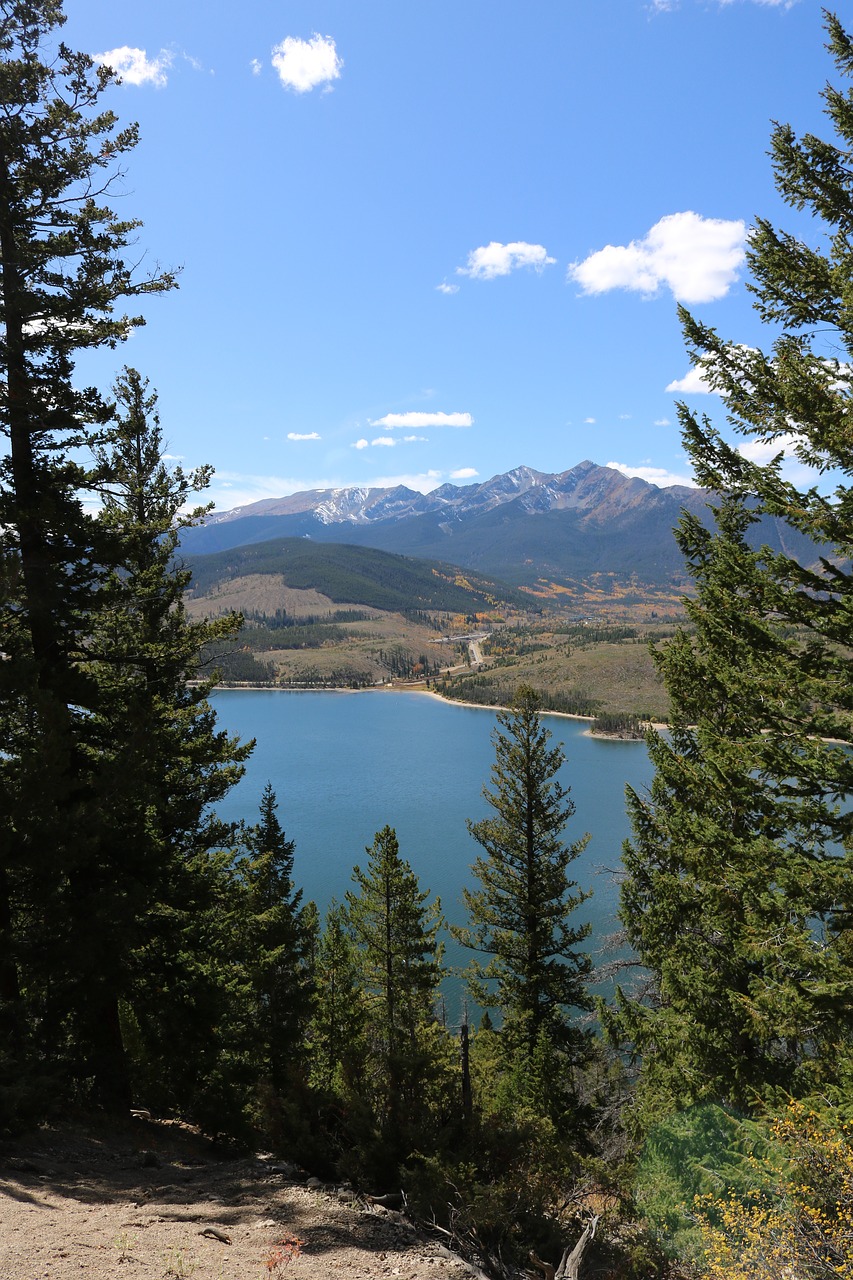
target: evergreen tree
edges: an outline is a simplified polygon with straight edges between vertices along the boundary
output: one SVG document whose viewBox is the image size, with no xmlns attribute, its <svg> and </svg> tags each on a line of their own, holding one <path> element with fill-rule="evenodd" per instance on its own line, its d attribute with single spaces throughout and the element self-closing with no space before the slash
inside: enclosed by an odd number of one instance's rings
<svg viewBox="0 0 853 1280">
<path fill-rule="evenodd" d="M 66 963 L 79 943 L 61 906 L 69 889 L 81 897 L 98 885 L 96 841 L 92 837 L 93 756 L 87 739 L 100 695 L 88 658 L 88 643 L 99 594 L 102 557 L 97 523 L 83 509 L 80 493 L 88 481 L 77 448 L 105 423 L 110 413 L 93 389 L 78 390 L 72 380 L 74 351 L 116 344 L 142 319 L 115 313 L 119 300 L 172 287 L 168 274 L 136 279 L 123 257 L 138 224 L 119 220 L 105 203 L 120 157 L 136 144 L 135 127 L 117 131 L 113 113 L 96 111 L 99 95 L 114 78 L 107 69 L 94 70 L 91 58 L 56 44 L 55 35 L 64 20 L 59 0 L 0 0 L 0 85 L 4 107 L 0 124 L 0 429 L 8 442 L 0 467 L 0 619 L 4 659 L 0 664 L 0 823 L 5 854 L 0 863 L 0 1021 L 4 1042 L 20 1060 L 27 1032 L 42 1014 L 23 1002 L 24 979 L 44 963 L 43 939 L 34 928 L 42 914 L 53 915 L 59 931 L 49 939 L 54 993 L 67 986 Z M 39 1025 L 38 1044 L 59 1053 L 73 1028 L 65 1022 Z M 89 1064 L 104 1092 L 124 1092 L 112 1068 Z"/>
<path fill-rule="evenodd" d="M 848 160 L 853 134 L 853 92 L 827 88 L 823 97 L 838 140 L 829 142 L 778 125 L 771 141 L 777 188 L 790 207 L 810 212 L 824 235 L 812 246 L 758 218 L 748 246 L 757 313 L 779 332 L 768 354 L 724 339 L 682 311 L 688 349 L 726 404 L 729 423 L 752 447 L 735 448 L 710 422 L 679 406 L 684 438 L 698 481 L 716 494 L 713 531 L 686 514 L 676 534 L 698 591 L 687 605 L 695 635 L 679 634 L 657 659 L 675 709 L 671 740 L 651 737 L 656 776 L 650 797 L 629 796 L 636 834 L 628 850 L 622 917 L 642 963 L 652 972 L 651 999 L 622 997 L 615 1024 L 641 1054 L 648 1106 L 659 1109 L 705 1096 L 749 1104 L 777 1083 L 798 1092 L 824 1082 L 850 1057 L 853 993 L 850 967 L 853 854 L 853 756 L 836 744 L 853 744 L 853 671 L 849 649 L 853 618 L 853 457 L 850 398 L 853 325 L 848 286 L 853 249 L 853 189 Z M 746 535 L 761 514 L 771 516 L 813 539 L 819 550 L 811 563 L 750 546 Z M 800 488 L 785 475 L 784 451 L 831 480 L 832 493 Z M 842 75 L 853 74 L 853 43 L 836 18 L 826 15 L 831 50 Z M 775 457 L 763 466 L 754 458 L 775 450 Z"/>
<path fill-rule="evenodd" d="M 570 1011 L 591 1008 L 585 985 L 592 967 L 588 954 L 578 949 L 591 927 L 570 925 L 570 916 L 588 897 L 567 874 L 569 866 L 585 847 L 587 837 L 568 845 L 562 841 L 562 831 L 575 809 L 557 775 L 565 760 L 561 746 L 549 746 L 550 732 L 541 724 L 539 695 L 523 685 L 514 696 L 510 711 L 498 713 L 498 728 L 494 731 L 495 761 L 491 771 L 492 788 L 484 787 L 483 794 L 495 814 L 469 826 L 470 832 L 486 853 L 475 860 L 472 868 L 481 888 L 463 891 L 471 923 L 467 928 L 453 928 L 454 937 L 471 949 L 492 958 L 486 963 L 474 959 L 467 972 L 474 996 L 482 1006 L 500 1008 L 506 1038 L 532 1061 L 542 1037 L 576 1061 L 582 1056 L 584 1037 L 571 1020 Z"/>
<path fill-rule="evenodd" d="M 259 822 L 243 833 L 243 844 L 249 856 L 240 863 L 240 875 L 248 891 L 248 970 L 254 994 L 253 1039 L 263 1074 L 268 1075 L 276 1092 L 285 1093 L 291 1068 L 302 1059 L 312 997 L 313 914 L 302 906 L 302 893 L 293 883 L 294 841 L 288 840 L 276 814 L 278 804 L 272 785 L 268 782 L 262 795 Z"/>
<path fill-rule="evenodd" d="M 182 599 L 190 575 L 173 561 L 180 529 L 198 520 L 205 508 L 187 511 L 188 498 L 208 483 L 209 467 L 190 473 L 166 465 L 155 395 L 135 370 L 126 369 L 115 385 L 116 409 L 109 442 L 96 446 L 92 482 L 100 494 L 99 542 L 107 558 L 87 646 L 87 670 L 98 690 L 98 709 L 87 718 L 87 744 L 93 760 L 92 787 L 96 799 L 87 829 L 91 862 L 85 875 L 73 880 L 61 902 L 74 947 L 68 970 L 92 1014 L 77 1030 L 78 1048 L 85 1053 L 90 1027 L 118 1026 L 118 1000 L 146 1003 L 145 986 L 160 986 L 151 941 L 165 912 L 172 943 L 180 932 L 179 921 L 201 912 L 234 879 L 218 850 L 231 844 L 231 830 L 212 817 L 209 809 L 238 779 L 248 750 L 217 729 L 207 698 L 212 681 L 200 677 L 200 655 L 210 640 L 233 633 L 240 619 L 229 615 L 211 622 L 189 620 Z M 122 1056 L 120 1039 L 114 1035 L 111 1046 L 93 1046 L 117 1074 Z"/>
<path fill-rule="evenodd" d="M 364 1034 L 366 1010 L 358 955 L 349 931 L 346 909 L 334 901 L 328 910 L 324 929 L 317 947 L 315 966 L 315 1006 L 310 1035 L 310 1079 L 316 1087 L 325 1091 L 334 1090 L 344 1095 L 359 1092 L 364 1072 Z"/>
<path fill-rule="evenodd" d="M 421 891 L 410 865 L 401 857 L 395 831 L 387 826 L 376 833 L 365 871 L 356 865 L 352 874 L 359 892 L 347 892 L 347 917 L 358 954 L 366 1004 L 368 1090 L 390 1151 L 401 1155 L 406 1139 L 425 1120 L 431 1081 L 443 1066 L 446 1048 L 433 1014 L 440 979 L 442 947 L 437 936 L 443 922 L 439 900 L 428 903 L 429 891 Z"/>
</svg>

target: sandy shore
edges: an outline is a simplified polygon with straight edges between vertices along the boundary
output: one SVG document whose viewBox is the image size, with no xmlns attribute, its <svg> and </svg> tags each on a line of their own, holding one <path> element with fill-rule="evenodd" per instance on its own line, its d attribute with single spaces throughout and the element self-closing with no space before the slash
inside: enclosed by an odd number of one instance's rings
<svg viewBox="0 0 853 1280">
<path fill-rule="evenodd" d="M 510 710 L 509 706 L 498 704 L 483 704 L 445 697 L 433 690 L 422 687 L 399 685 L 386 685 L 363 689 L 337 688 L 315 689 L 286 689 L 276 686 L 236 684 L 215 686 L 212 692 L 249 691 L 288 693 L 321 693 L 359 695 L 366 694 L 397 694 L 402 693 L 417 694 L 436 699 L 445 705 L 456 706 L 493 713 Z M 544 709 L 541 714 L 591 724 L 597 717 Z M 597 733 L 588 728 L 583 735 L 603 741 L 644 742 L 644 738 L 623 738 L 617 734 Z M 668 725 L 652 721 L 650 727 L 659 732 L 665 731 Z"/>
</svg>

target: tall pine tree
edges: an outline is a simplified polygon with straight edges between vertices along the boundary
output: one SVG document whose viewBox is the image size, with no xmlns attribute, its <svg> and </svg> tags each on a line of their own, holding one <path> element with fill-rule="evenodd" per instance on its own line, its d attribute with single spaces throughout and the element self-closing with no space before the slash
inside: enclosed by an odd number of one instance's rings
<svg viewBox="0 0 853 1280">
<path fill-rule="evenodd" d="M 653 984 L 647 1000 L 621 995 L 616 1024 L 642 1058 L 646 1101 L 653 1112 L 708 1096 L 747 1106 L 777 1084 L 798 1092 L 820 1085 L 850 1059 L 853 1005 L 850 957 L 853 871 L 853 756 L 837 745 L 853 743 L 853 670 L 849 649 L 853 625 L 853 413 L 850 408 L 853 320 L 848 297 L 853 248 L 853 188 L 848 159 L 853 140 L 853 93 L 828 87 L 823 95 L 837 139 L 799 138 L 788 124 L 776 127 L 771 143 L 777 188 L 788 205 L 813 215 L 809 243 L 758 218 L 748 248 L 757 312 L 778 334 L 767 353 L 724 339 L 682 311 L 687 346 L 726 405 L 729 425 L 748 445 L 737 447 L 707 420 L 679 406 L 684 438 L 698 481 L 715 493 L 713 531 L 686 514 L 676 534 L 698 590 L 688 609 L 695 632 L 670 641 L 658 659 L 675 710 L 671 737 L 651 739 L 656 775 L 650 797 L 630 796 L 635 835 L 627 850 L 622 919 Z M 753 524 L 764 513 L 813 538 L 819 549 L 811 563 L 755 546 Z M 837 20 L 827 14 L 830 49 L 843 76 L 853 74 L 853 44 Z M 805 489 L 787 477 L 786 453 L 824 477 Z"/>
<path fill-rule="evenodd" d="M 467 928 L 454 928 L 454 934 L 465 946 L 492 958 L 485 964 L 473 960 L 469 974 L 476 1000 L 483 1005 L 500 1009 L 504 1020 L 532 1051 L 542 1029 L 561 1046 L 580 1043 L 570 1020 L 570 1010 L 591 1007 L 585 986 L 591 967 L 589 956 L 577 947 L 589 933 L 589 926 L 570 925 L 571 913 L 589 897 L 567 875 L 568 866 L 584 849 L 588 836 L 567 846 L 561 833 L 575 809 L 557 775 L 565 760 L 561 746 L 549 746 L 551 734 L 541 723 L 539 696 L 525 685 L 515 695 L 510 710 L 497 714 L 499 728 L 494 731 L 495 759 L 491 772 L 492 785 L 482 791 L 494 814 L 468 827 L 485 852 L 472 866 L 481 888 L 463 892 L 471 923 Z"/>
<path fill-rule="evenodd" d="M 312 1003 L 313 984 L 312 959 L 315 942 L 312 913 L 302 906 L 302 893 L 293 882 L 294 842 L 287 838 L 277 816 L 278 802 L 271 783 L 267 783 L 261 799 L 259 821 L 244 831 L 242 842 L 248 856 L 240 863 L 240 877 L 248 891 L 248 970 L 254 993 L 252 1034 L 262 1073 L 268 1077 L 277 1093 L 285 1093 L 290 1073 L 304 1059 L 306 1034 Z"/>
<path fill-rule="evenodd" d="M 212 816 L 211 807 L 238 779 L 248 750 L 219 729 L 207 698 L 212 682 L 199 667 L 204 649 L 210 641 L 233 633 L 239 619 L 228 615 L 211 622 L 189 620 L 182 599 L 190 574 L 174 562 L 179 530 L 198 519 L 205 509 L 188 510 L 189 498 L 208 484 L 209 467 L 189 473 L 166 464 L 155 395 L 135 370 L 126 368 L 114 387 L 116 406 L 109 441 L 96 446 L 91 482 L 102 498 L 97 524 L 104 561 L 96 609 L 91 614 L 85 669 L 98 691 L 97 707 L 87 718 L 87 744 L 92 760 L 92 801 L 87 830 L 89 865 L 70 882 L 61 903 L 70 937 L 69 977 L 85 996 L 85 1017 L 77 1031 L 77 1054 L 93 1056 L 117 1077 L 122 1068 L 122 1044 L 115 1031 L 108 1046 L 91 1039 L 106 1027 L 117 1027 L 119 1001 L 149 1007 L 145 1020 L 151 1040 L 159 1038 L 147 990 L 162 987 L 151 940 L 164 925 L 159 954 L 179 937 L 181 919 L 188 922 L 221 892 L 217 882 L 231 878 L 217 850 L 230 844 L 231 831 Z"/>
<path fill-rule="evenodd" d="M 94 389 L 78 389 L 73 382 L 74 352 L 120 342 L 142 318 L 115 310 L 122 300 L 172 287 L 171 276 L 136 277 L 124 258 L 138 224 L 117 218 L 106 202 L 121 157 L 136 144 L 135 127 L 119 130 L 113 113 L 98 110 L 98 99 L 114 76 L 56 41 L 64 18 L 59 0 L 1 0 L 0 5 L 0 86 L 4 107 L 0 124 L 0 427 L 9 445 L 0 464 L 0 625 L 4 658 L 0 665 L 0 734 L 4 743 L 0 781 L 0 826 L 4 848 L 0 878 L 0 1020 L 15 1054 L 23 1052 L 26 1027 L 39 1024 L 39 1042 L 58 1052 L 76 1032 L 67 967 L 79 942 L 61 905 L 67 892 L 84 898 L 98 883 L 98 854 L 92 834 L 93 754 L 88 737 L 101 694 L 89 663 L 88 643 L 98 605 L 103 554 L 98 523 L 83 508 L 80 491 L 88 484 L 79 449 L 103 427 L 110 413 Z M 43 939 L 30 927 L 43 912 L 59 922 L 48 952 L 54 959 L 51 988 L 65 990 L 70 1004 L 61 1025 L 21 1002 L 25 976 L 45 962 Z M 102 1044 L 88 1068 L 103 1094 L 124 1092 L 109 1061 L 115 1056 L 98 1030 Z M 78 1015 L 96 1025 L 80 1005 L 84 991 L 77 983 Z"/>
<path fill-rule="evenodd" d="M 395 831 L 386 825 L 374 838 L 365 870 L 356 865 L 352 874 L 358 891 L 347 893 L 347 919 L 359 957 L 361 977 L 366 999 L 367 1089 L 389 1151 L 395 1156 L 406 1155 L 405 1145 L 427 1120 L 430 1085 L 445 1067 L 446 1049 L 435 1020 L 434 1009 L 441 973 L 442 946 L 437 937 L 443 922 L 439 900 L 428 903 L 429 892 L 420 890 L 415 874 L 401 855 Z"/>
</svg>

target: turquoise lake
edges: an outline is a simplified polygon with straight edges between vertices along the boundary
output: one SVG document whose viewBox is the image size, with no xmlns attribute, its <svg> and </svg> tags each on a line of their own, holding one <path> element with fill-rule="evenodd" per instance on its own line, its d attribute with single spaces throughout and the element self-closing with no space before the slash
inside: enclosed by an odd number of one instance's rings
<svg viewBox="0 0 853 1280">
<path fill-rule="evenodd" d="M 349 693 L 222 690 L 211 697 L 221 727 L 257 743 L 243 779 L 218 808 L 223 817 L 255 820 L 262 789 L 271 780 L 279 800 L 278 815 L 289 837 L 296 842 L 294 878 L 323 913 L 331 898 L 341 899 L 351 884 L 351 867 L 367 862 L 365 848 L 386 823 L 396 829 L 401 851 L 425 888 L 440 896 L 445 916 L 451 923 L 465 923 L 461 887 L 471 885 L 470 865 L 480 849 L 467 832 L 466 819 L 477 820 L 490 812 L 481 794 L 495 756 L 490 734 L 496 723 L 494 711 L 455 705 L 424 694 L 379 692 Z M 586 723 L 556 716 L 542 717 L 555 741 L 563 743 L 567 759 L 559 778 L 569 788 L 577 810 L 563 833 L 569 842 L 589 831 L 591 840 L 573 865 L 573 878 L 594 896 L 577 911 L 577 922 L 589 921 L 593 929 L 587 947 L 599 963 L 605 939 L 614 930 L 622 842 L 629 833 L 624 797 L 626 782 L 641 791 L 651 782 L 651 766 L 643 743 L 595 739 L 585 733 Z M 449 942 L 446 957 L 452 963 L 464 962 L 464 954 Z"/>
</svg>

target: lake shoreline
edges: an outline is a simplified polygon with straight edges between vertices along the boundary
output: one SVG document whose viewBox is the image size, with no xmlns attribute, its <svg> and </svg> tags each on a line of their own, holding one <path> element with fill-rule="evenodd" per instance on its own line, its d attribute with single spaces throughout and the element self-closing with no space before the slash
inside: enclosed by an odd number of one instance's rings
<svg viewBox="0 0 853 1280">
<path fill-rule="evenodd" d="M 505 712 L 512 709 L 504 705 L 474 703 L 445 696 L 431 689 L 393 685 L 354 689 L 342 687 L 334 687 L 318 689 L 294 688 L 249 683 L 236 685 L 215 685 L 211 692 L 239 692 L 310 693 L 353 695 L 376 694 L 396 694 L 403 693 L 423 695 L 433 698 L 445 705 L 454 705 L 471 709 L 492 712 Z M 595 732 L 591 728 L 584 730 L 584 736 L 603 741 L 609 741 L 645 743 L 645 737 L 626 737 L 617 732 L 611 733 Z M 592 724 L 597 717 L 542 708 L 541 714 Z M 652 722 L 649 726 L 658 732 L 666 730 L 666 724 Z"/>
</svg>

